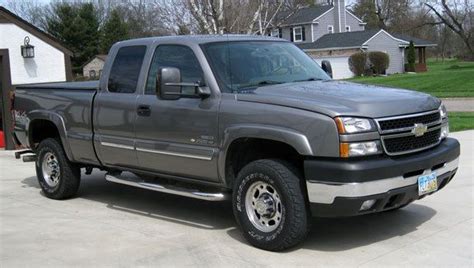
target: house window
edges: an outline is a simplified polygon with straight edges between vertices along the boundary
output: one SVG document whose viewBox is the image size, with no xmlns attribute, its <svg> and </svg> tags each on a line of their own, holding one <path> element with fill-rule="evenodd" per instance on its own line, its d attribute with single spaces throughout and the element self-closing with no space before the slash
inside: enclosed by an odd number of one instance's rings
<svg viewBox="0 0 474 268">
<path fill-rule="evenodd" d="M 280 31 L 277 27 L 277 29 L 272 29 L 271 32 L 271 36 L 274 37 L 280 37 Z"/>
<path fill-rule="evenodd" d="M 334 26 L 332 25 L 328 25 L 328 29 L 327 27 L 328 31 L 328 33 L 332 33 L 330 34 L 334 33 Z"/>
<path fill-rule="evenodd" d="M 96 79 L 96 71 L 94 70 L 90 70 L 89 73 L 89 77 L 94 79 L 95 77 Z"/>
<path fill-rule="evenodd" d="M 294 42 L 299 42 L 303 41 L 303 34 L 302 27 L 301 26 L 293 28 L 293 38 Z"/>
<path fill-rule="evenodd" d="M 350 26 L 348 25 L 346 25 L 345 28 L 346 32 L 350 32 L 351 30 Z"/>
</svg>

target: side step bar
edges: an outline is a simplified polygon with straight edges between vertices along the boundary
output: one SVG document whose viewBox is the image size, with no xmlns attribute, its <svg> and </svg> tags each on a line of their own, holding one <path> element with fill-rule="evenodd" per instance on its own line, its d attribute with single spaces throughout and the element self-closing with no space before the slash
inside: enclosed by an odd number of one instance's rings
<svg viewBox="0 0 474 268">
<path fill-rule="evenodd" d="M 105 179 L 108 181 L 127 185 L 145 189 L 160 192 L 177 195 L 199 199 L 209 201 L 222 201 L 230 199 L 229 193 L 222 192 L 212 193 L 198 191 L 198 190 L 179 187 L 168 185 L 163 185 L 155 183 L 145 182 L 138 178 L 137 179 L 129 178 L 119 178 L 109 174 L 105 174 Z"/>
</svg>

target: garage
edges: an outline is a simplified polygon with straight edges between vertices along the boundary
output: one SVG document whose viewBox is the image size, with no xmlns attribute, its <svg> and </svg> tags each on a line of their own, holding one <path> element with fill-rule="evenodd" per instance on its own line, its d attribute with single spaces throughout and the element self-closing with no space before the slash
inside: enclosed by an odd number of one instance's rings
<svg viewBox="0 0 474 268">
<path fill-rule="evenodd" d="M 348 63 L 348 56 L 342 56 L 340 57 L 320 57 L 314 58 L 317 63 L 321 65 L 321 61 L 325 60 L 329 61 L 331 65 L 333 74 L 333 79 L 344 79 L 353 77 L 353 73 L 350 71 Z"/>
<path fill-rule="evenodd" d="M 13 89 L 15 85 L 33 83 L 58 82 L 66 81 L 72 79 L 70 59 L 73 53 L 53 37 L 27 22 L 3 7 L 0 6 L 0 97 L 1 101 L 0 114 L 0 148 L 4 148 L 9 150 L 15 149 L 14 140 L 12 136 L 13 124 L 13 119 L 11 114 L 13 95 Z"/>
</svg>

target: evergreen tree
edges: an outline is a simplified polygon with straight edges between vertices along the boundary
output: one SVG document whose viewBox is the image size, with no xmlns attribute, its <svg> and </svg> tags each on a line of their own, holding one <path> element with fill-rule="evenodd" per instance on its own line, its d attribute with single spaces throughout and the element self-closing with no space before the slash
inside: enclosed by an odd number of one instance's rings
<svg viewBox="0 0 474 268">
<path fill-rule="evenodd" d="M 118 9 L 114 9 L 110 14 L 107 20 L 103 26 L 101 32 L 100 49 L 101 53 L 107 54 L 111 46 L 115 43 L 123 40 L 128 39 L 128 26 L 126 22 L 122 18 Z"/>
<path fill-rule="evenodd" d="M 74 55 L 72 59 L 72 63 L 74 72 L 80 72 L 80 69 L 84 63 L 98 53 L 99 25 L 98 15 L 92 3 L 75 4 L 71 4 L 67 2 L 58 2 L 52 6 L 52 14 L 46 19 L 47 23 L 47 32 L 57 38 L 73 51 Z"/>
</svg>

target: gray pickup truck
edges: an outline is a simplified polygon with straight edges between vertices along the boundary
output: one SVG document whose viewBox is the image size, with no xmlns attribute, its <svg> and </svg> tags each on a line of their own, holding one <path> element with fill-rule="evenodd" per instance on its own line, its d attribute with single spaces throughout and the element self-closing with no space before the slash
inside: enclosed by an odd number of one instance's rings
<svg viewBox="0 0 474 268">
<path fill-rule="evenodd" d="M 30 149 L 17 152 L 16 156 L 26 161 L 36 161 L 37 178 L 46 197 L 63 200 L 75 195 L 79 187 L 82 167 L 87 175 L 95 168 L 107 171 L 105 180 L 151 190 L 211 201 L 231 199 L 234 215 L 246 239 L 255 247 L 277 251 L 293 246 L 304 239 L 309 229 L 311 216 L 326 217 L 352 216 L 398 209 L 443 188 L 451 181 L 457 170 L 460 147 L 456 140 L 448 137 L 449 128 L 446 110 L 439 100 L 429 95 L 401 89 L 385 88 L 333 80 L 309 57 L 292 43 L 277 38 L 233 35 L 217 36 L 184 36 L 149 38 L 119 42 L 112 47 L 99 82 L 58 83 L 23 85 L 16 88 L 14 101 L 15 129 L 14 137 L 17 143 Z"/>
</svg>

